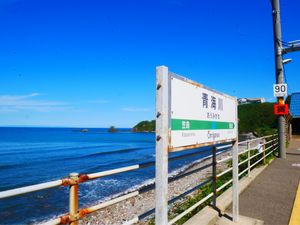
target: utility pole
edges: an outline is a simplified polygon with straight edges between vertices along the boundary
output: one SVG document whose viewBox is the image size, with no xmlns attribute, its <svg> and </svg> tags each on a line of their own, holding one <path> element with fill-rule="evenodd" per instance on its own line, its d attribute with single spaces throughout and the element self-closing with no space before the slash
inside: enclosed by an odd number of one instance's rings
<svg viewBox="0 0 300 225">
<path fill-rule="evenodd" d="M 282 49 L 283 51 L 282 44 L 281 22 L 280 15 L 280 7 L 279 0 L 271 0 L 272 5 L 273 25 L 274 39 L 275 61 L 276 80 L 276 84 L 283 84 L 284 82 L 283 66 L 282 57 Z M 286 150 L 285 143 L 286 145 L 285 136 L 285 119 L 284 115 L 279 115 L 278 118 L 278 131 L 279 153 L 279 157 L 283 159 L 287 158 L 286 157 Z M 284 104 L 284 97 L 279 97 L 277 98 L 278 104 Z"/>
</svg>

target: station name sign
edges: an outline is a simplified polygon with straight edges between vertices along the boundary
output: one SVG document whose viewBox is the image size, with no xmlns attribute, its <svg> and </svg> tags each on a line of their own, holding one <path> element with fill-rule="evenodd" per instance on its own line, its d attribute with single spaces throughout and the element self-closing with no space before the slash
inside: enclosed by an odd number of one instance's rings
<svg viewBox="0 0 300 225">
<path fill-rule="evenodd" d="M 170 130 L 169 151 L 177 151 L 205 146 L 232 141 L 237 140 L 237 102 L 236 98 L 224 94 L 206 87 L 202 85 L 172 73 L 169 73 L 170 79 L 170 123 Z"/>
</svg>

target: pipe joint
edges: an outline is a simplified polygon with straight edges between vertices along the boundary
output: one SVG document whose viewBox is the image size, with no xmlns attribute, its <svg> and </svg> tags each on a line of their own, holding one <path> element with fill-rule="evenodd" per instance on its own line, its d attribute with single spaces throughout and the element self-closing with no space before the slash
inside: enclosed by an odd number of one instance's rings
<svg viewBox="0 0 300 225">
<path fill-rule="evenodd" d="M 70 223 L 70 219 L 69 215 L 63 215 L 65 216 L 61 216 L 60 219 L 60 224 L 69 224 Z"/>
<path fill-rule="evenodd" d="M 79 179 L 79 174 L 77 173 L 71 173 L 69 176 L 69 178 L 63 178 L 62 181 L 62 186 L 66 186 L 77 185 L 79 183 L 80 177 Z"/>
<path fill-rule="evenodd" d="M 75 213 L 77 214 L 71 215 L 69 217 L 70 222 L 78 221 L 81 217 L 80 218 L 80 213 Z"/>
</svg>

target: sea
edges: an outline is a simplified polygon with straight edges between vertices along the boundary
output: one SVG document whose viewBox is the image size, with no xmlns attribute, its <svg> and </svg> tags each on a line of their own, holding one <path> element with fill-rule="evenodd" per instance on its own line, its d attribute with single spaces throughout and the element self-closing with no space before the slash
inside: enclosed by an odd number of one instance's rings
<svg viewBox="0 0 300 225">
<path fill-rule="evenodd" d="M 110 133 L 107 128 L 89 128 L 87 133 L 78 128 L 58 128 L 0 127 L 0 191 L 8 190 L 55 180 L 67 177 L 70 173 L 75 172 L 82 174 L 104 171 L 131 165 L 155 161 L 155 133 L 133 133 L 131 129 L 123 128 L 114 133 Z M 0 224 L 35 224 L 49 220 L 68 212 L 68 187 L 58 187 L 37 192 L 0 200 Z M 138 189 L 154 182 L 155 172 L 156 167 L 152 166 L 138 170 L 105 177 L 79 184 L 79 208 L 90 206 Z M 173 176 L 180 173 L 206 155 L 200 155 L 169 162 L 169 173 Z M 170 157 L 207 149 L 203 148 L 190 151 L 170 153 Z"/>
</svg>

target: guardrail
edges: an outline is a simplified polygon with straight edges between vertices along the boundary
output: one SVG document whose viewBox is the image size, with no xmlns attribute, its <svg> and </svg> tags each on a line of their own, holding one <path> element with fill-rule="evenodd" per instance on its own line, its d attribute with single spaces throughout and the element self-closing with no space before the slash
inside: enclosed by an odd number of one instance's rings
<svg viewBox="0 0 300 225">
<path fill-rule="evenodd" d="M 247 162 L 247 167 L 242 171 L 238 173 L 240 178 L 244 173 L 248 172 L 249 177 L 251 173 L 251 169 L 275 151 L 278 147 L 278 141 L 277 134 L 266 136 L 259 138 L 253 139 L 237 143 L 239 146 L 243 145 L 247 146 L 245 150 L 239 151 L 238 155 L 240 156 L 247 153 L 247 158 L 239 163 L 239 167 Z M 217 168 L 217 164 L 227 162 L 232 160 L 232 156 L 227 157 L 216 161 L 217 150 L 219 149 L 217 147 L 213 147 L 212 160 L 212 176 L 211 180 L 212 184 L 212 192 L 208 194 L 202 199 L 192 206 L 171 220 L 168 224 L 169 225 L 173 224 L 189 213 L 208 200 L 212 197 L 212 205 L 215 209 L 217 206 L 216 201 L 218 193 L 227 187 L 232 183 L 232 179 L 231 179 L 217 189 L 216 181 L 222 176 L 232 171 L 232 166 L 223 171 L 218 174 L 216 168 Z M 255 158 L 259 156 L 259 155 L 263 155 L 257 161 L 253 162 Z M 257 154 L 256 152 L 257 147 L 261 148 Z M 251 143 L 255 143 L 255 145 L 256 146 L 251 147 Z M 256 154 L 252 155 L 251 156 L 251 152 Z M 256 143 L 259 142 L 259 147 Z M 203 183 L 207 183 L 205 180 Z"/>
<path fill-rule="evenodd" d="M 103 177 L 126 172 L 156 165 L 154 161 L 144 163 L 96 173 L 86 174 L 71 173 L 69 177 L 49 182 L 9 190 L 0 192 L 0 200 L 6 198 L 43 190 L 60 186 L 69 186 L 69 213 L 44 223 L 46 225 L 68 224 L 77 225 L 79 220 L 91 213 L 139 195 L 150 190 L 155 189 L 155 183 L 141 188 L 137 190 L 102 203 L 86 208 L 78 209 L 78 190 L 79 184 Z M 217 175 L 217 164 L 226 162 L 232 160 L 232 156 L 217 160 L 217 155 L 231 150 L 232 144 L 227 145 L 218 146 L 212 146 L 212 149 L 204 150 L 199 151 L 179 156 L 169 158 L 169 161 L 200 155 L 206 154 L 209 152 L 213 153 L 208 158 L 212 158 L 212 162 L 208 164 L 173 177 L 169 177 L 168 181 L 171 182 L 208 168 L 212 166 L 212 176 L 203 182 L 170 200 L 169 203 L 173 203 L 178 200 L 205 185 L 211 183 L 214 190 L 194 205 L 174 218 L 169 221 L 169 225 L 173 224 L 203 203 L 212 198 L 213 206 L 216 206 L 216 202 L 217 194 L 232 183 L 232 179 L 227 182 L 217 189 L 216 183 L 217 179 L 233 170 L 231 166 Z M 240 142 L 239 145 L 247 145 L 246 149 L 239 152 L 239 155 L 243 155 L 247 154 L 247 158 L 239 163 L 239 166 L 244 165 L 247 161 L 247 166 L 243 171 L 239 172 L 239 176 L 241 176 L 247 172 L 249 177 L 252 168 L 271 154 L 278 148 L 278 143 L 277 134 Z M 127 225 L 133 224 L 144 219 L 154 213 L 155 209 L 152 209 L 136 217 L 131 220 L 123 223 Z M 256 147 L 260 147 L 260 151 L 251 156 Z M 251 143 L 261 143 L 257 146 L 251 147 Z M 263 155 L 259 159 L 253 162 L 259 155 Z"/>
</svg>

